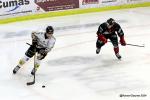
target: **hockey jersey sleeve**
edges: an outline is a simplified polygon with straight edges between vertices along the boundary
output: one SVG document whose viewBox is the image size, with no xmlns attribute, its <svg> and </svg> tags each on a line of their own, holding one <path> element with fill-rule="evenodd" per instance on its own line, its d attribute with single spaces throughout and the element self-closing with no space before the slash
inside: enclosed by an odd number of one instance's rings
<svg viewBox="0 0 150 100">
<path fill-rule="evenodd" d="M 52 37 L 48 43 L 46 50 L 47 52 L 51 51 L 51 50 L 54 46 L 56 41 L 55 37 Z"/>
<path fill-rule="evenodd" d="M 120 38 L 120 44 L 123 46 L 127 45 L 126 44 L 126 42 L 124 38 L 124 33 L 122 29 L 118 23 L 117 25 L 117 30 L 116 30 L 118 35 Z"/>
<path fill-rule="evenodd" d="M 31 35 L 32 40 L 32 44 L 33 46 L 37 45 L 37 39 L 38 39 L 36 35 L 37 33 L 36 32 L 32 32 Z"/>
<path fill-rule="evenodd" d="M 116 27 L 118 28 L 116 30 L 119 37 L 124 36 L 124 33 L 120 25 L 118 23 Z"/>
<path fill-rule="evenodd" d="M 98 29 L 97 34 L 97 35 L 102 34 L 103 31 L 102 24 L 101 24 Z"/>
</svg>

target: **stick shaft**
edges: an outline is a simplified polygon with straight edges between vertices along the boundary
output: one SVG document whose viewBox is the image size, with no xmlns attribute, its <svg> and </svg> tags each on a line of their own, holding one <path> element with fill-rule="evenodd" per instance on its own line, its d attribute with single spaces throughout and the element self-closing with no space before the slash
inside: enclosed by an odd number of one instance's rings
<svg viewBox="0 0 150 100">
<path fill-rule="evenodd" d="M 27 82 L 27 85 L 33 85 L 35 82 L 35 71 L 34 74 L 33 81 L 31 82 Z M 34 72 L 35 70 L 35 62 L 36 58 L 36 54 L 35 52 L 34 59 Z M 27 45 L 31 46 L 31 44 L 27 43 L 26 42 Z"/>
<path fill-rule="evenodd" d="M 140 45 L 127 43 L 126 45 L 139 47 L 146 47 L 144 45 Z M 107 41 L 110 42 L 112 41 Z M 119 44 L 120 44 L 120 43 L 119 42 Z"/>
<path fill-rule="evenodd" d="M 146 47 L 144 45 L 140 45 L 132 44 L 125 44 L 127 45 L 139 47 Z"/>
</svg>

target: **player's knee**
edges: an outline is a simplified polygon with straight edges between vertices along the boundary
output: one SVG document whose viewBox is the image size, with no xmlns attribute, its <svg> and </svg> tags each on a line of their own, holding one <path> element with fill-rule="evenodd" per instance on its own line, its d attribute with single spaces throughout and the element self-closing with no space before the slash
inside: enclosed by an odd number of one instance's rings
<svg viewBox="0 0 150 100">
<path fill-rule="evenodd" d="M 96 45 L 97 48 L 101 48 L 101 46 L 100 45 Z"/>
<path fill-rule="evenodd" d="M 113 40 L 111 41 L 114 47 L 118 47 L 118 40 L 113 41 L 115 40 Z"/>
<path fill-rule="evenodd" d="M 102 41 L 98 40 L 97 39 L 96 46 L 97 48 L 101 48 L 104 44 Z"/>
<path fill-rule="evenodd" d="M 36 54 L 35 53 L 27 52 L 26 51 L 25 55 L 31 58 L 32 57 Z"/>
<path fill-rule="evenodd" d="M 118 43 L 113 43 L 113 47 L 116 48 L 118 47 Z"/>
<path fill-rule="evenodd" d="M 27 50 L 28 51 L 24 54 L 29 57 L 30 57 L 30 58 L 34 56 L 36 52 L 36 48 L 32 46 Z"/>
<path fill-rule="evenodd" d="M 38 60 L 41 60 L 45 58 L 47 54 L 38 54 L 37 57 Z"/>
</svg>

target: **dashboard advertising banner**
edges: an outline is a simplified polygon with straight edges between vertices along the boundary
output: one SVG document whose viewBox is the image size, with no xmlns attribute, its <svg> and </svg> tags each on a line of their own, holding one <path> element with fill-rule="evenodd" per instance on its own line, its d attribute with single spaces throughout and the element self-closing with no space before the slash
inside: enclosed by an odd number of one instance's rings
<svg viewBox="0 0 150 100">
<path fill-rule="evenodd" d="M 117 5 L 128 4 L 144 2 L 150 2 L 150 0 L 0 0 L 0 19 L 3 19 L 16 17 L 28 15 L 38 13 L 43 13 L 51 11 L 58 11 L 70 9 L 74 9 L 79 8 L 79 9 L 90 8 L 96 8 L 108 6 L 113 6 Z"/>
<path fill-rule="evenodd" d="M 113 6 L 122 5 L 127 3 L 127 0 L 101 0 L 102 3 L 101 4 L 102 7 L 107 6 Z"/>
<path fill-rule="evenodd" d="M 99 0 L 82 0 L 82 5 L 91 4 L 98 4 L 99 2 Z"/>
<path fill-rule="evenodd" d="M 99 7 L 112 6 L 124 4 L 126 4 L 127 0 L 79 0 L 80 2 L 80 8 L 95 8 Z"/>
<path fill-rule="evenodd" d="M 79 0 L 35 0 L 35 3 L 41 8 L 45 11 L 50 11 L 63 10 L 70 9 L 79 8 Z"/>
<path fill-rule="evenodd" d="M 27 15 L 28 14 L 40 12 L 40 10 L 39 10 L 37 5 L 35 4 L 33 0 L 0 0 L 0 19 L 2 19 L 12 17 Z"/>
<path fill-rule="evenodd" d="M 79 0 L 80 6 L 80 8 L 93 8 L 100 7 L 101 1 L 102 0 Z"/>
<path fill-rule="evenodd" d="M 146 2 L 150 2 L 150 0 L 127 0 L 127 3 L 135 3 Z"/>
<path fill-rule="evenodd" d="M 102 4 L 102 6 L 111 6 L 119 4 L 119 0 L 101 0 Z"/>
</svg>

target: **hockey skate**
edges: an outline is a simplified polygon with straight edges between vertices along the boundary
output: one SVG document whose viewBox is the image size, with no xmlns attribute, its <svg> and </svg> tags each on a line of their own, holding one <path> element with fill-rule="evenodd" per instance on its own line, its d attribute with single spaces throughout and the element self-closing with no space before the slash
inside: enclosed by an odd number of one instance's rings
<svg viewBox="0 0 150 100">
<path fill-rule="evenodd" d="M 16 74 L 17 72 L 20 68 L 18 65 L 13 69 L 13 74 Z"/>
<path fill-rule="evenodd" d="M 34 75 L 36 73 L 37 69 L 35 68 L 33 68 L 31 72 L 31 75 Z"/>
<path fill-rule="evenodd" d="M 96 54 L 99 54 L 100 50 L 100 48 L 97 48 L 96 50 Z"/>
<path fill-rule="evenodd" d="M 121 55 L 118 53 L 116 54 L 115 54 L 118 59 L 120 60 L 121 59 Z"/>
</svg>

